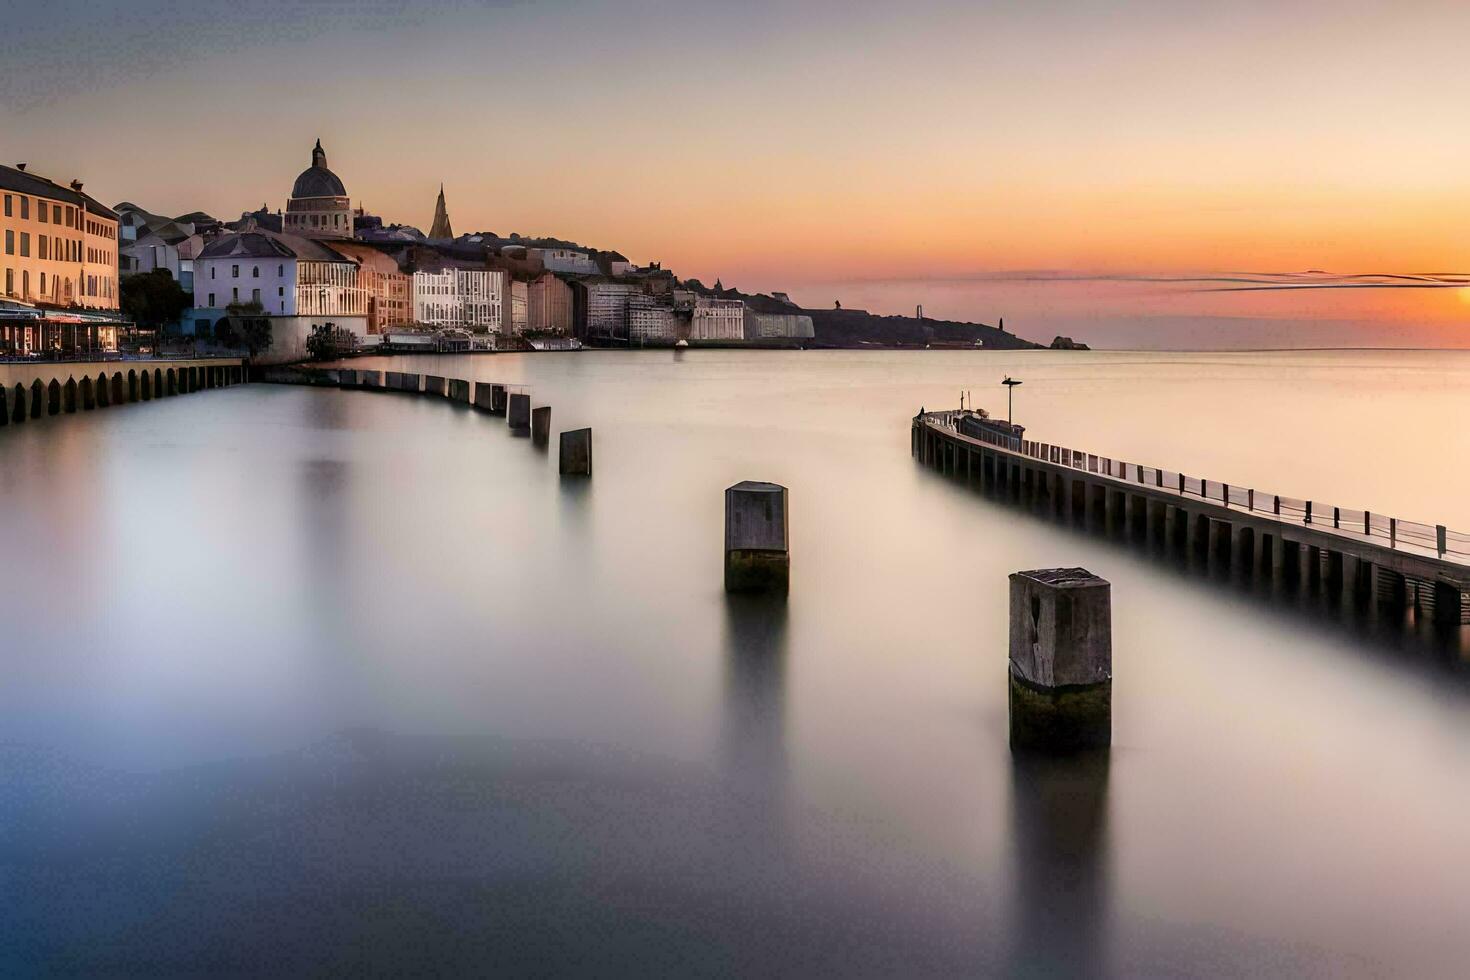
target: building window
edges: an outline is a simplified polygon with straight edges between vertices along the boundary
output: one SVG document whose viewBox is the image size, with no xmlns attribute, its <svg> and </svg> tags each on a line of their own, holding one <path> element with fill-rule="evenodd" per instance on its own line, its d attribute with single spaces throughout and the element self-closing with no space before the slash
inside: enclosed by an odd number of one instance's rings
<svg viewBox="0 0 1470 980">
<path fill-rule="evenodd" d="M 55 224 L 60 225 L 62 220 L 61 213 L 61 205 L 52 205 L 52 222 Z"/>
<path fill-rule="evenodd" d="M 216 304 L 216 294 L 212 292 L 208 294 L 208 306 L 211 308 L 215 308 Z"/>
<path fill-rule="evenodd" d="M 4 194 L 4 207 L 3 212 L 6 217 L 13 217 L 13 204 L 12 195 L 8 194 Z"/>
<path fill-rule="evenodd" d="M 40 273 L 39 281 L 40 285 L 40 294 L 44 297 L 47 291 L 47 283 L 46 274 L 44 271 Z"/>
<path fill-rule="evenodd" d="M 20 255 L 23 257 L 29 257 L 30 253 L 30 234 L 25 232 L 20 232 Z M 23 198 L 22 201 L 27 200 Z"/>
<path fill-rule="evenodd" d="M 261 302 L 261 291 L 258 287 L 252 290 L 252 301 L 258 304 Z"/>
<path fill-rule="evenodd" d="M 37 235 L 38 258 L 44 260 L 48 259 L 48 236 L 44 235 Z M 44 286 L 42 291 L 44 294 Z"/>
<path fill-rule="evenodd" d="M 283 264 L 278 266 L 278 277 L 284 277 L 284 268 Z"/>
<path fill-rule="evenodd" d="M 5 233 L 5 253 L 11 255 L 15 255 L 15 231 L 7 229 Z"/>
<path fill-rule="evenodd" d="M 255 265 L 252 269 L 252 278 L 259 278 L 259 267 Z"/>
<path fill-rule="evenodd" d="M 212 266 L 210 268 L 210 278 L 215 279 L 216 267 Z"/>
<path fill-rule="evenodd" d="M 22 298 L 28 298 L 30 293 L 30 285 L 29 270 L 22 270 Z"/>
<path fill-rule="evenodd" d="M 22 196 L 20 199 L 20 217 L 23 219 L 29 219 L 29 198 Z"/>
<path fill-rule="evenodd" d="M 283 298 L 284 294 L 284 287 L 278 287 L 278 296 Z"/>
<path fill-rule="evenodd" d="M 238 287 L 232 287 L 232 300 L 238 303 Z"/>
<path fill-rule="evenodd" d="M 5 271 L 5 293 L 12 296 L 14 292 L 14 270 L 8 267 Z"/>
<path fill-rule="evenodd" d="M 37 205 L 37 217 L 39 222 L 43 223 L 47 223 L 48 219 L 48 208 L 45 202 L 38 200 Z"/>
<path fill-rule="evenodd" d="M 239 265 L 232 265 L 232 278 L 239 278 Z"/>
</svg>

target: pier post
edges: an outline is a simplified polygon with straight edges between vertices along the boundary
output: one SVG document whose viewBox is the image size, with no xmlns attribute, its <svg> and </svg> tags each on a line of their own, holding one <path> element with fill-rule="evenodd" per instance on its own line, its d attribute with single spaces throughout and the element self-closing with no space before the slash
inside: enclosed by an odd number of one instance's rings
<svg viewBox="0 0 1470 980">
<path fill-rule="evenodd" d="M 1111 588 L 1108 582 L 1079 567 L 1018 572 L 1010 575 L 1009 678 L 1009 725 L 1011 749 L 1062 752 L 1109 747 L 1111 740 Z"/>
<path fill-rule="evenodd" d="M 1437 580 L 1434 584 L 1434 606 L 1433 619 L 1436 626 L 1444 628 L 1457 627 L 1462 624 L 1464 595 L 1458 585 Z"/>
<path fill-rule="evenodd" d="M 505 386 L 500 384 L 491 384 L 491 410 L 492 414 L 505 414 L 507 407 L 507 394 Z"/>
<path fill-rule="evenodd" d="M 444 376 L 426 375 L 425 380 L 424 394 L 440 397 L 445 397 L 447 389 L 446 380 Z"/>
<path fill-rule="evenodd" d="M 491 385 L 483 382 L 477 382 L 475 386 L 473 404 L 476 409 L 488 413 L 493 412 L 493 390 Z"/>
<path fill-rule="evenodd" d="M 591 476 L 593 455 L 592 450 L 592 428 L 583 428 L 578 430 L 562 431 L 559 440 L 559 473 L 564 476 Z"/>
<path fill-rule="evenodd" d="M 448 399 L 468 405 L 471 401 L 471 385 L 468 380 L 458 379 L 448 379 L 447 383 L 448 389 Z"/>
<path fill-rule="evenodd" d="M 785 594 L 789 591 L 789 545 L 787 513 L 788 488 L 775 484 L 755 481 L 744 481 L 725 490 L 725 587 L 727 592 L 767 592 Z"/>
<path fill-rule="evenodd" d="M 507 418 L 508 424 L 511 428 L 520 429 L 528 428 L 530 424 L 530 395 L 523 393 L 510 394 Z"/>
<path fill-rule="evenodd" d="M 533 409 L 531 415 L 531 433 L 533 442 L 538 445 L 546 445 L 549 440 L 549 433 L 551 417 L 551 406 L 541 406 Z"/>
</svg>

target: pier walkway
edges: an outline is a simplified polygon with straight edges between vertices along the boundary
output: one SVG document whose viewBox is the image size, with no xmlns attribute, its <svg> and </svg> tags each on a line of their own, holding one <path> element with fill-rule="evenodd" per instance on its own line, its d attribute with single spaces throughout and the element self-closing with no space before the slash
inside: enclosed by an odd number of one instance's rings
<svg viewBox="0 0 1470 980">
<path fill-rule="evenodd" d="M 969 426 L 970 435 L 959 430 L 968 410 L 919 413 L 912 422 L 912 453 L 924 463 L 1052 515 L 1144 542 L 1152 542 L 1283 584 L 1339 595 L 1346 604 L 1413 611 L 1444 627 L 1470 624 L 1470 535 L 1439 526 L 1407 521 L 1367 511 L 1332 506 L 1113 459 L 1047 443 L 1014 439 Z"/>
</svg>

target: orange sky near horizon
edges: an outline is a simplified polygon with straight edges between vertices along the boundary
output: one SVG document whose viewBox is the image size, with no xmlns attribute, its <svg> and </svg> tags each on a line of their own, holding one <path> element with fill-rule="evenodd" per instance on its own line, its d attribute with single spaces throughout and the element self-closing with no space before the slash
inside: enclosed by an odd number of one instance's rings
<svg viewBox="0 0 1470 980">
<path fill-rule="evenodd" d="M 226 219 L 263 203 L 279 208 L 318 135 L 351 196 L 387 219 L 427 228 L 441 179 L 456 230 L 553 235 L 667 264 L 683 275 L 767 288 L 805 280 L 965 276 L 990 270 L 1452 272 L 1470 269 L 1470 133 L 1461 122 L 1470 94 L 1470 6 L 1458 4 L 1240 3 L 1223 8 L 1149 2 L 1116 4 L 828 3 L 603 3 L 451 4 L 435 12 L 339 16 L 345 5 L 275 6 L 280 0 L 201 1 L 201 19 L 179 26 L 177 8 L 149 3 L 103 16 L 113 43 L 99 46 L 82 80 L 46 82 L 32 73 L 25 21 L 0 48 L 0 81 L 18 95 L 0 108 L 0 137 L 9 156 L 62 180 L 78 174 L 109 204 L 125 199 L 171 214 L 199 208 Z M 249 21 L 268 9 L 310 19 L 259 37 L 203 18 Z M 1392 295 L 1373 302 L 1449 310 L 1441 301 Z M 127 46 L 175 52 L 160 61 L 128 57 Z M 90 8 L 64 0 L 47 15 L 53 20 Z"/>
</svg>

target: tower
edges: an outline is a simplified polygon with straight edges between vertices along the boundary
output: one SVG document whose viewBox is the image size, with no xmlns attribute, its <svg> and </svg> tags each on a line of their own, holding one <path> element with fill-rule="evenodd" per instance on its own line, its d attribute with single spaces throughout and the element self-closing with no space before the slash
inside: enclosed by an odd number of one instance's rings
<svg viewBox="0 0 1470 980">
<path fill-rule="evenodd" d="M 442 182 L 438 196 L 432 225 L 428 237 L 431 240 L 453 241 L 454 237 L 447 210 Z"/>
</svg>

